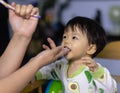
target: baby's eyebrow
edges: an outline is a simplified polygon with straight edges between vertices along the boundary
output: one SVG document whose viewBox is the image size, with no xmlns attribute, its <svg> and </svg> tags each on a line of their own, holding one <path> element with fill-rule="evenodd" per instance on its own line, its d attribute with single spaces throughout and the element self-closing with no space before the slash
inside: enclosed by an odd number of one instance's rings
<svg viewBox="0 0 120 93">
<path fill-rule="evenodd" d="M 73 35 L 80 36 L 84 35 L 80 30 L 79 33 L 75 31 L 74 30 Z"/>
</svg>

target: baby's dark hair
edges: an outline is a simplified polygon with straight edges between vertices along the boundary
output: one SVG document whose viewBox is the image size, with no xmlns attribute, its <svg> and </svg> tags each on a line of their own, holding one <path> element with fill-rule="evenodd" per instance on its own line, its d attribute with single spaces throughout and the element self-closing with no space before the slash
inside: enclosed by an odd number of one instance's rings
<svg viewBox="0 0 120 93">
<path fill-rule="evenodd" d="M 89 18 L 77 16 L 78 17 L 75 17 L 68 22 L 65 27 L 65 30 L 70 27 L 72 30 L 73 31 L 75 31 L 76 27 L 78 27 L 82 33 L 85 33 L 88 39 L 89 44 L 95 44 L 97 49 L 96 48 L 96 52 L 91 56 L 94 57 L 98 54 L 98 53 L 102 51 L 102 50 L 105 46 L 107 42 L 105 30 L 104 31 L 103 27 L 100 26 L 96 21 Z"/>
</svg>

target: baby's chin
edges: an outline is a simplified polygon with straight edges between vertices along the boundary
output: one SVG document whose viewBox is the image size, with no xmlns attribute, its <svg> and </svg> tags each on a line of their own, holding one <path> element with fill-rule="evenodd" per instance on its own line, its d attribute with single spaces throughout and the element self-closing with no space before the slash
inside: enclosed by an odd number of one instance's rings
<svg viewBox="0 0 120 93">
<path fill-rule="evenodd" d="M 69 61 L 72 59 L 66 54 L 65 56 L 64 54 L 65 59 Z"/>
</svg>

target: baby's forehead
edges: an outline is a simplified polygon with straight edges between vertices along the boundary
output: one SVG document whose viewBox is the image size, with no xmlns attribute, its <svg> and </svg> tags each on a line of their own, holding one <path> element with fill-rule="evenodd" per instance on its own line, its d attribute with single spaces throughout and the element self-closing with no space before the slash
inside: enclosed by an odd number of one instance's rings
<svg viewBox="0 0 120 93">
<path fill-rule="evenodd" d="M 77 27 L 67 27 L 64 32 L 65 33 L 71 33 L 69 32 L 76 33 L 82 33 L 82 35 L 85 31 L 82 30 L 84 29 Z"/>
</svg>

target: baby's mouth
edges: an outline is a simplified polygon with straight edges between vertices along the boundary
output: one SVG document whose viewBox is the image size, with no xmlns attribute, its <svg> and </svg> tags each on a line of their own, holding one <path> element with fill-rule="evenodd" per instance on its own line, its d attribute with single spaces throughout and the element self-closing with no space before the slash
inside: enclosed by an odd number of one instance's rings
<svg viewBox="0 0 120 93">
<path fill-rule="evenodd" d="M 65 46 L 64 45 L 64 49 L 66 49 L 69 53 L 71 50 L 69 47 Z"/>
</svg>

